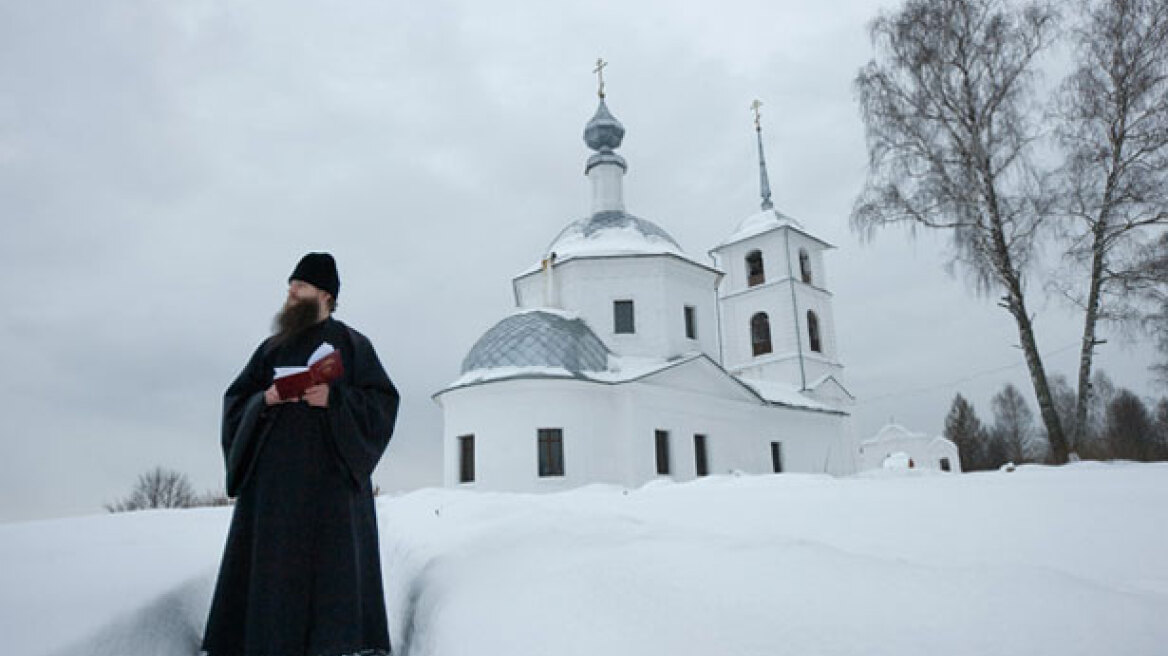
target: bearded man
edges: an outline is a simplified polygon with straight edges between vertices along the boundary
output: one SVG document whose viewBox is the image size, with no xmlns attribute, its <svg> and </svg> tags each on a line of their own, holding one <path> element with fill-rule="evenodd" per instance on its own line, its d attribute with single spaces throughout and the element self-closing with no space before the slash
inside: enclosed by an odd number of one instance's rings
<svg viewBox="0 0 1168 656">
<path fill-rule="evenodd" d="M 227 492 L 236 502 L 202 646 L 208 656 L 306 656 L 381 655 L 390 653 L 371 475 L 392 434 L 400 398 L 366 337 L 332 317 L 340 283 L 334 259 L 328 253 L 308 253 L 290 275 L 287 301 L 274 320 L 274 334 L 262 343 L 225 393 L 221 441 L 227 466 Z M 344 372 L 336 382 L 309 387 L 300 398 L 281 399 L 273 382 L 275 367 L 303 367 L 316 349 L 326 342 L 340 352 Z"/>
</svg>

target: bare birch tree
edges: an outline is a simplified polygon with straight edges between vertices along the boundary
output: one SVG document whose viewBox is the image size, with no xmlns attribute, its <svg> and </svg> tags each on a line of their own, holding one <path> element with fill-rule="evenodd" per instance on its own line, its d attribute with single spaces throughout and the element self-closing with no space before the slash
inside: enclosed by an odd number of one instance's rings
<svg viewBox="0 0 1168 656">
<path fill-rule="evenodd" d="M 1146 246 L 1138 264 L 1124 276 L 1123 293 L 1133 296 L 1143 301 L 1149 309 L 1142 317 L 1143 326 L 1154 341 L 1160 354 L 1160 360 L 1150 365 L 1150 369 L 1155 373 L 1162 384 L 1168 386 L 1168 233 L 1161 235 L 1158 240 Z"/>
<path fill-rule="evenodd" d="M 1053 191 L 1060 212 L 1071 220 L 1069 256 L 1087 271 L 1086 285 L 1067 294 L 1084 310 L 1075 418 L 1072 424 L 1073 442 L 1077 442 L 1086 428 L 1093 358 L 1096 347 L 1103 343 L 1098 337 L 1099 320 L 1120 319 L 1132 314 L 1123 301 L 1125 288 L 1145 277 L 1142 246 L 1156 237 L 1152 229 L 1168 224 L 1168 4 L 1162 0 L 1080 0 L 1078 8 L 1083 20 L 1074 31 L 1075 70 L 1065 80 L 1058 95 L 1059 136 L 1066 158 Z"/>
<path fill-rule="evenodd" d="M 866 235 L 890 223 L 951 231 L 954 263 L 973 276 L 981 292 L 1001 294 L 999 303 L 1014 319 L 1055 463 L 1067 462 L 1067 443 L 1051 395 L 1027 302 L 1026 274 L 1035 254 L 1036 236 L 1046 210 L 1037 204 L 1036 173 L 1029 155 L 1039 133 L 1034 121 L 1034 59 L 1049 43 L 1054 24 L 1054 9 L 1044 2 L 1017 4 L 1001 0 L 909 0 L 899 12 L 879 16 L 870 26 L 877 57 L 860 70 L 856 83 L 868 140 L 869 176 L 852 212 L 852 226 Z"/>
<path fill-rule="evenodd" d="M 1028 462 L 1036 459 L 1035 455 L 1041 455 L 1041 450 L 1036 448 L 1033 427 L 1033 415 L 1024 398 L 1014 385 L 1008 384 L 992 398 L 994 421 L 991 433 L 993 438 L 1001 442 L 1007 460 L 1016 463 Z"/>
</svg>

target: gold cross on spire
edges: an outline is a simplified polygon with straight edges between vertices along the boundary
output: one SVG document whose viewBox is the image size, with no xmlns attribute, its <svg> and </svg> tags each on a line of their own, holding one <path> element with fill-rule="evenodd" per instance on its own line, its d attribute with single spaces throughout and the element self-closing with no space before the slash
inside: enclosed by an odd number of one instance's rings
<svg viewBox="0 0 1168 656">
<path fill-rule="evenodd" d="M 760 100 L 756 99 L 751 103 L 751 109 L 753 110 L 755 117 L 755 123 L 756 131 L 761 131 L 760 118 L 760 109 L 763 104 Z"/>
<path fill-rule="evenodd" d="M 599 57 L 596 62 L 596 66 L 593 72 L 598 75 L 598 95 L 602 100 L 605 96 L 604 87 L 603 69 L 609 64 Z"/>
</svg>

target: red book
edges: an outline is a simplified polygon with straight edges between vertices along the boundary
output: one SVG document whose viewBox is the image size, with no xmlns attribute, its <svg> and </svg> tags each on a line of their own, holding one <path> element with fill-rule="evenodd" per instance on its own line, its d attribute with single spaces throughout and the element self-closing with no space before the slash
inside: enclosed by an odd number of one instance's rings
<svg viewBox="0 0 1168 656">
<path fill-rule="evenodd" d="M 275 378 L 274 383 L 281 400 L 300 398 L 309 387 L 319 384 L 328 384 L 340 378 L 345 373 L 340 351 L 335 350 L 305 368 L 299 368 L 299 371 Z"/>
</svg>

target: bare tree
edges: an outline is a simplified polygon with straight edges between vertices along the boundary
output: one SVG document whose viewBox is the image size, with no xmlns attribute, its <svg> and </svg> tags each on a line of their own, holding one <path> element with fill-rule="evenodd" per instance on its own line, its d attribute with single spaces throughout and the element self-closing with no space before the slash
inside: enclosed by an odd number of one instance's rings
<svg viewBox="0 0 1168 656">
<path fill-rule="evenodd" d="M 1054 404 L 1062 425 L 1068 436 L 1079 435 L 1080 431 L 1074 426 L 1076 410 L 1076 392 L 1066 376 L 1059 374 L 1049 376 L 1049 383 Z M 1072 440 L 1068 447 L 1073 451 L 1077 444 Z"/>
<path fill-rule="evenodd" d="M 1145 246 L 1136 265 L 1123 275 L 1124 285 L 1124 293 L 1143 302 L 1144 306 L 1150 308 L 1143 315 L 1143 326 L 1154 341 L 1160 354 L 1160 360 L 1150 365 L 1150 369 L 1154 372 L 1161 383 L 1168 386 L 1168 233 L 1164 233 L 1158 240 Z"/>
<path fill-rule="evenodd" d="M 1104 370 L 1096 370 L 1092 377 L 1091 386 L 1092 392 L 1090 396 L 1086 424 L 1080 432 L 1080 440 L 1076 447 L 1078 455 L 1083 458 L 1102 460 L 1114 457 L 1111 446 L 1106 437 L 1107 409 L 1117 394 L 1117 389 Z"/>
<path fill-rule="evenodd" d="M 1160 399 L 1154 410 L 1153 417 L 1155 434 L 1156 438 L 1155 447 L 1154 460 L 1168 460 L 1168 397 Z"/>
<path fill-rule="evenodd" d="M 954 263 L 972 276 L 980 291 L 1001 293 L 999 304 L 1013 317 L 1056 463 L 1066 462 L 1068 451 L 1059 416 L 1053 403 L 1026 299 L 1026 273 L 1035 253 L 1036 235 L 1047 209 L 1040 206 L 1036 172 L 1029 156 L 1039 133 L 1032 119 L 1034 59 L 1049 43 L 1055 16 L 1050 4 L 1036 1 L 1020 5 L 1002 0 L 909 0 L 898 13 L 879 15 L 870 28 L 877 57 L 860 70 L 856 82 L 868 139 L 869 177 L 852 211 L 852 226 L 866 235 L 891 223 L 951 231 Z"/>
<path fill-rule="evenodd" d="M 1035 449 L 1034 443 L 1033 415 L 1024 398 L 1014 385 L 1008 383 L 992 400 L 994 416 L 993 438 L 1001 443 L 1006 460 L 1019 463 L 1032 459 L 1026 456 Z"/>
<path fill-rule="evenodd" d="M 113 503 L 105 504 L 105 508 L 111 513 L 160 508 L 186 508 L 194 506 L 197 498 L 187 475 L 158 466 L 139 476 L 129 495 L 123 499 Z"/>
<path fill-rule="evenodd" d="M 1059 136 L 1066 158 L 1053 189 L 1061 213 L 1070 218 L 1068 256 L 1088 271 L 1085 291 L 1065 290 L 1084 311 L 1075 419 L 1072 431 L 1086 427 L 1094 350 L 1100 343 L 1097 333 L 1098 321 L 1132 316 L 1125 306 L 1125 289 L 1146 279 L 1141 246 L 1156 236 L 1147 228 L 1168 224 L 1168 4 L 1162 0 L 1079 0 L 1079 12 L 1085 19 L 1073 32 L 1077 66 L 1064 82 L 1058 95 Z"/>
</svg>

